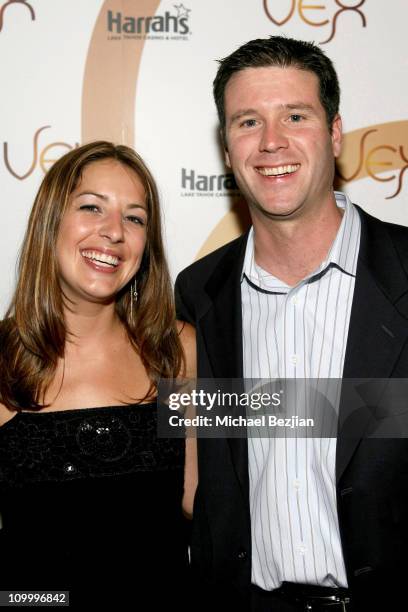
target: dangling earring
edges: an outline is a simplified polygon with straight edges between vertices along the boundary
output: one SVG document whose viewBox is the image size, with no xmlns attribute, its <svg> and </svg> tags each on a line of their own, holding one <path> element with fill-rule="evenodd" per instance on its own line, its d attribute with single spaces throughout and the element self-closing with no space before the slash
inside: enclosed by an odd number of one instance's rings
<svg viewBox="0 0 408 612">
<path fill-rule="evenodd" d="M 134 281 L 131 286 L 131 289 L 133 289 L 132 294 L 134 302 L 136 303 L 138 299 L 137 283 L 137 279 L 135 277 Z"/>
<path fill-rule="evenodd" d="M 136 277 L 133 282 L 130 285 L 130 308 L 131 318 L 133 318 L 133 304 L 136 303 L 138 299 L 137 282 Z"/>
</svg>

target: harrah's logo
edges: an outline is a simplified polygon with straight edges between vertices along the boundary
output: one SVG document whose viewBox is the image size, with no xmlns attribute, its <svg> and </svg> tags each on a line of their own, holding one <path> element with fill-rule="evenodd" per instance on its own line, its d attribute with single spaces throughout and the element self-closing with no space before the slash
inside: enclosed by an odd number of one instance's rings
<svg viewBox="0 0 408 612">
<path fill-rule="evenodd" d="M 140 35 L 159 33 L 167 33 L 185 35 L 189 33 L 189 26 L 188 22 L 190 10 L 182 4 L 174 5 L 177 11 L 177 15 L 173 15 L 167 10 L 164 15 L 144 16 L 125 16 L 120 12 L 114 12 L 110 10 L 107 13 L 107 26 L 110 34 L 142 34 Z"/>
<path fill-rule="evenodd" d="M 239 190 L 233 174 L 231 173 L 217 175 L 215 174 L 212 175 L 198 174 L 195 170 L 191 169 L 181 168 L 181 188 L 186 191 L 182 195 L 205 195 L 209 196 L 220 195 L 233 195 Z"/>
</svg>

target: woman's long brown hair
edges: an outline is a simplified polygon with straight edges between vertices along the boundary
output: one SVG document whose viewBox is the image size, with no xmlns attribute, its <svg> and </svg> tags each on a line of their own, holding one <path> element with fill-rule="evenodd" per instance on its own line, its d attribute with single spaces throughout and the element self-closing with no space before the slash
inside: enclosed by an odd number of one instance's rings
<svg viewBox="0 0 408 612">
<path fill-rule="evenodd" d="M 113 159 L 132 169 L 140 178 L 145 189 L 148 213 L 146 246 L 140 267 L 136 275 L 139 298 L 137 304 L 131 309 L 130 283 L 116 297 L 116 311 L 124 326 L 131 342 L 139 354 L 150 379 L 150 390 L 144 399 L 153 397 L 159 378 L 176 378 L 184 366 L 183 353 L 176 326 L 171 284 L 162 241 L 159 198 L 155 181 L 142 159 L 129 147 L 99 140 L 72 150 L 57 161 L 46 174 L 34 202 L 20 254 L 16 290 L 4 320 L 0 324 L 0 402 L 14 410 L 30 409 L 34 410 L 43 408 L 45 392 L 54 378 L 58 360 L 64 357 L 67 332 L 63 312 L 63 298 L 58 277 L 56 246 L 61 221 L 67 207 L 70 195 L 79 183 L 83 170 L 88 164 L 102 160 Z"/>
</svg>

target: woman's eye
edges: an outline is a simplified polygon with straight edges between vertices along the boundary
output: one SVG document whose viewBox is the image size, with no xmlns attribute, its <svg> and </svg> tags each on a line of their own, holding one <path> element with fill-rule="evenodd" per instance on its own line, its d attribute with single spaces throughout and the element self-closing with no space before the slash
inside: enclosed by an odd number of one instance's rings
<svg viewBox="0 0 408 612">
<path fill-rule="evenodd" d="M 145 225 L 145 221 L 143 218 L 136 216 L 127 216 L 126 219 L 135 224 Z"/>
<path fill-rule="evenodd" d="M 84 210 L 92 212 L 99 212 L 99 210 L 100 210 L 98 206 L 94 205 L 86 204 L 88 205 L 82 205 L 80 206 L 80 210 Z"/>
</svg>

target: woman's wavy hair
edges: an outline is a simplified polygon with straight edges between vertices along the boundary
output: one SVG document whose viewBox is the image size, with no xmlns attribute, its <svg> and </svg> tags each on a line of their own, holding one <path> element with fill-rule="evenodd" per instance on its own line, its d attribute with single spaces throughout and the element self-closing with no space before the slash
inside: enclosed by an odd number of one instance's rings
<svg viewBox="0 0 408 612">
<path fill-rule="evenodd" d="M 37 410 L 43 408 L 45 393 L 55 375 L 58 359 L 63 358 L 67 333 L 63 311 L 63 297 L 58 276 L 56 246 L 60 225 L 71 194 L 78 184 L 85 167 L 94 162 L 113 159 L 132 169 L 140 179 L 145 189 L 148 214 L 146 246 L 140 267 L 136 275 L 139 298 L 136 305 L 132 303 L 130 283 L 121 290 L 116 299 L 116 311 L 124 326 L 131 342 L 139 354 L 150 379 L 150 388 L 143 400 L 153 398 L 159 378 L 175 378 L 184 366 L 183 353 L 176 326 L 171 283 L 163 247 L 159 198 L 155 181 L 142 159 L 129 147 L 98 140 L 70 151 L 56 162 L 45 176 L 37 194 L 30 216 L 19 259 L 16 290 L 4 319 L 0 324 L 0 402 L 14 410 L 28 409 Z"/>
</svg>

